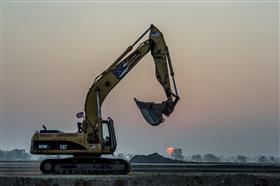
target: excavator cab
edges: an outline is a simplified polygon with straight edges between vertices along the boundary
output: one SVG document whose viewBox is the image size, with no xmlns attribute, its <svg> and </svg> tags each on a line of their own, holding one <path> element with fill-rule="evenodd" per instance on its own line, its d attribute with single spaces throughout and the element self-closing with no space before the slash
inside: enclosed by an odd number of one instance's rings
<svg viewBox="0 0 280 186">
<path fill-rule="evenodd" d="M 105 152 L 109 152 L 110 154 L 114 154 L 113 153 L 116 149 L 117 144 L 115 134 L 114 128 L 113 121 L 109 116 L 107 120 L 103 120 L 102 126 L 103 136 L 103 147 Z"/>
</svg>

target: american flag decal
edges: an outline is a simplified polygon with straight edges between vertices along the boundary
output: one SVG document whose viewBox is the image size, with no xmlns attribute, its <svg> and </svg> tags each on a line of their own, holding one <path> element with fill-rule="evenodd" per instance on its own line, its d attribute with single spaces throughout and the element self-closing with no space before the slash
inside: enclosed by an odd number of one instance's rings
<svg viewBox="0 0 280 186">
<path fill-rule="evenodd" d="M 131 66 L 135 65 L 135 64 L 139 58 L 139 56 L 142 54 L 139 52 L 135 52 L 133 53 L 125 59 L 119 63 L 116 67 L 113 68 L 112 73 L 119 79 L 120 79 L 125 75 L 127 71 Z"/>
<path fill-rule="evenodd" d="M 128 67 L 126 63 L 121 63 L 117 65 L 112 71 L 115 76 L 119 79 L 121 79 L 125 73 L 127 71 Z"/>
</svg>

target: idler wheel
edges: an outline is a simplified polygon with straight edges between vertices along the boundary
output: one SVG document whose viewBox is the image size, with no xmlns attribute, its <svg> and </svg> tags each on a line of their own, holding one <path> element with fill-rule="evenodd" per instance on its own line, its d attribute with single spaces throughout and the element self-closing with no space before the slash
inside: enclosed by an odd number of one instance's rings
<svg viewBox="0 0 280 186">
<path fill-rule="evenodd" d="M 41 169 L 42 173 L 47 174 L 53 173 L 54 169 L 54 164 L 50 161 L 43 161 L 40 166 L 40 171 Z"/>
</svg>

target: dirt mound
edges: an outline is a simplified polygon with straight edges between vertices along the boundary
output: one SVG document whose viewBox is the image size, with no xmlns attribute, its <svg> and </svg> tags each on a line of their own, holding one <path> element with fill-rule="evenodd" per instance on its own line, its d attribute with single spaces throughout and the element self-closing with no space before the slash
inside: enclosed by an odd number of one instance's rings
<svg viewBox="0 0 280 186">
<path fill-rule="evenodd" d="M 185 163 L 184 161 L 176 160 L 175 160 L 168 158 L 164 157 L 157 153 L 152 153 L 154 154 L 144 155 L 137 155 L 130 159 L 130 162 L 133 163 Z"/>
</svg>

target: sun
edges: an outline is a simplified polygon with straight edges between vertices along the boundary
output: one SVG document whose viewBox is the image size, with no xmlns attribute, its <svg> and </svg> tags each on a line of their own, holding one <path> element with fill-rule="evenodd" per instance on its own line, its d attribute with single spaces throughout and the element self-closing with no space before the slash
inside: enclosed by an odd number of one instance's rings
<svg viewBox="0 0 280 186">
<path fill-rule="evenodd" d="M 166 150 L 167 154 L 170 156 L 174 153 L 175 149 L 174 147 L 168 147 Z"/>
</svg>

